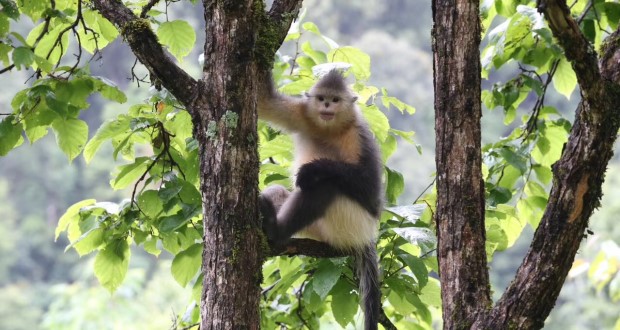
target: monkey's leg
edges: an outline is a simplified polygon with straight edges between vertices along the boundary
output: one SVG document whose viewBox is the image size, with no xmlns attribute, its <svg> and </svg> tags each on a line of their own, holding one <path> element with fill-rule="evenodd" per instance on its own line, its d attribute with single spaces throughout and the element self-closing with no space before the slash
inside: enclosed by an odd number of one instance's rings
<svg viewBox="0 0 620 330">
<path fill-rule="evenodd" d="M 292 235 L 311 224 L 323 216 L 328 208 L 334 200 L 338 193 L 336 187 L 327 183 L 316 187 L 316 189 L 302 190 L 296 190 L 292 192 L 277 214 L 277 221 L 276 228 L 271 233 L 267 232 L 270 239 L 277 243 L 280 243 L 289 239 Z"/>
<path fill-rule="evenodd" d="M 263 217 L 263 230 L 267 235 L 270 240 L 277 235 L 277 213 L 291 194 L 284 186 L 278 185 L 271 185 L 262 191 L 259 197 L 260 212 Z"/>
</svg>

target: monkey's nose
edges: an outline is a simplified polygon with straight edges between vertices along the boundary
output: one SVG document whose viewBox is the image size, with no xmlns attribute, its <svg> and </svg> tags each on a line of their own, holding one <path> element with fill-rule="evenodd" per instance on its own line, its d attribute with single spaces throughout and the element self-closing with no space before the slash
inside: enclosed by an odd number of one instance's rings
<svg viewBox="0 0 620 330">
<path fill-rule="evenodd" d="M 329 103 L 327 101 L 325 104 L 326 109 L 327 108 L 329 107 Z"/>
</svg>

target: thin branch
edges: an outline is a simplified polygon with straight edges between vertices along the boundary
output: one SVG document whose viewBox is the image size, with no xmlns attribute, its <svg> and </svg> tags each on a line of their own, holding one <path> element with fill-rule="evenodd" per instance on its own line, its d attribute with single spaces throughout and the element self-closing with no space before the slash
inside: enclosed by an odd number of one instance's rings
<svg viewBox="0 0 620 330">
<path fill-rule="evenodd" d="M 387 316 L 383 308 L 381 308 L 380 311 L 379 318 L 379 322 L 385 329 L 386 330 L 397 330 L 397 328 L 391 321 Z"/>
<path fill-rule="evenodd" d="M 114 24 L 120 31 L 124 39 L 130 46 L 133 52 L 141 63 L 146 66 L 150 73 L 159 79 L 164 87 L 170 91 L 179 101 L 185 105 L 189 105 L 196 97 L 198 90 L 198 85 L 197 81 L 175 63 L 164 51 L 156 36 L 152 30 L 148 21 L 138 17 L 128 8 L 119 1 L 93 0 L 92 2 L 95 9 L 103 16 Z"/>
<path fill-rule="evenodd" d="M 140 18 L 146 18 L 148 13 L 160 0 L 150 0 L 142 9 L 141 13 L 140 14 Z"/>
</svg>

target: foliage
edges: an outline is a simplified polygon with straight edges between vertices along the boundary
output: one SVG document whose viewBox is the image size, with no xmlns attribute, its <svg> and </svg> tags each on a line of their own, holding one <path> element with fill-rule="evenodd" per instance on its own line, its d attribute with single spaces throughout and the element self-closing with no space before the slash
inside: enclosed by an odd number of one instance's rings
<svg viewBox="0 0 620 330">
<path fill-rule="evenodd" d="M 96 254 L 93 269 L 103 288 L 116 292 L 134 276 L 129 268 L 132 245 L 158 257 L 164 250 L 173 255 L 170 271 L 181 287 L 192 287 L 194 301 L 199 301 L 202 222 L 197 143 L 192 136 L 191 117 L 167 91 L 151 87 L 148 100 L 127 107 L 127 111 L 101 125 L 89 140 L 89 129 L 81 116 L 94 92 L 118 104 L 126 102 L 125 94 L 105 78 L 91 75 L 83 50 L 94 55 L 119 36 L 115 27 L 93 10 L 82 7 L 82 1 L 57 0 L 53 2 L 0 0 L 0 58 L 5 70 L 30 70 L 33 74 L 31 84 L 12 98 L 11 111 L 0 123 L 0 156 L 23 144 L 25 136 L 32 145 L 53 130 L 58 146 L 71 162 L 82 153 L 86 162 L 90 162 L 104 144 L 111 144 L 114 158 L 126 161 L 114 170 L 110 184 L 114 190 L 129 189 L 132 197 L 119 203 L 87 199 L 76 203 L 60 218 L 55 237 L 66 231 L 70 245 L 79 255 Z M 487 197 L 487 256 L 511 247 L 527 224 L 536 227 L 547 202 L 552 165 L 558 158 L 571 123 L 545 100 L 551 86 L 568 100 L 575 91 L 576 78 L 545 23 L 529 0 L 486 0 L 483 5 L 482 22 L 486 30 L 483 54 L 483 76 L 490 79 L 499 74 L 513 76 L 505 82 L 496 82 L 481 95 L 488 110 L 502 109 L 508 135 L 484 147 L 484 174 Z M 403 174 L 385 166 L 387 208 L 381 219 L 379 250 L 385 313 L 398 328 L 431 329 L 435 310 L 440 307 L 432 218 L 435 196 L 432 190 L 413 205 L 395 206 L 404 188 Z M 263 327 L 316 328 L 319 323 L 349 328 L 360 323 L 356 281 L 350 258 L 321 259 L 278 257 L 264 263 Z M 398 138 L 412 142 L 413 133 L 392 129 L 386 115 L 390 108 L 410 115 L 416 110 L 381 88 L 369 85 L 371 57 L 357 48 L 337 45 L 313 24 L 297 22 L 286 40 L 297 51 L 291 56 L 279 54 L 273 73 L 281 92 L 299 95 L 315 82 L 313 68 L 324 63 L 348 62 L 363 114 L 369 120 L 385 161 L 396 151 Z M 263 123 L 259 124 L 261 170 L 260 187 L 275 183 L 290 185 L 288 167 L 292 158 L 290 138 Z M 615 1 L 579 1 L 571 8 L 586 35 L 598 48 L 606 29 L 617 29 L 620 6 Z M 150 10 L 150 21 L 161 43 L 181 62 L 193 48 L 197 38 L 192 27 L 184 20 L 169 20 L 163 11 Z M 618 271 L 611 271 L 614 259 L 606 253 L 592 268 L 590 279 L 611 297 L 617 299 Z M 82 305 L 84 297 L 79 295 L 54 304 L 47 322 L 50 328 L 67 326 L 59 320 L 77 317 L 61 313 L 69 306 Z M 27 35 L 11 30 L 10 22 L 26 16 L 37 24 Z M 193 301 L 185 314 L 177 320 L 178 327 L 195 323 L 199 315 Z M 83 287 L 63 287 L 58 289 L 79 293 Z M 0 248 L 8 250 L 9 239 Z M 141 9 L 135 1 L 132 9 Z"/>
<path fill-rule="evenodd" d="M 3 35 L 9 48 L 3 48 L 4 54 L 12 58 L 4 63 L 17 69 L 33 69 L 35 79 L 31 86 L 15 95 L 12 102 L 13 113 L 5 117 L 0 126 L 4 154 L 23 143 L 22 131 L 32 144 L 45 136 L 50 128 L 54 132 L 59 148 L 73 161 L 81 152 L 89 163 L 104 143 L 112 143 L 114 158 L 123 158 L 127 163 L 117 166 L 110 181 L 112 189 L 132 189 L 131 198 L 120 203 L 104 202 L 88 199 L 75 203 L 59 220 L 56 237 L 65 231 L 72 247 L 79 255 L 96 254 L 93 269 L 102 286 L 111 291 L 117 290 L 126 277 L 130 261 L 130 246 L 135 245 L 156 256 L 165 250 L 174 256 L 171 266 L 172 275 L 181 286 L 192 285 L 196 302 L 201 282 L 199 272 L 202 250 L 202 224 L 201 199 L 199 191 L 197 142 L 192 138 L 191 117 L 166 90 L 152 89 L 150 98 L 144 103 L 131 105 L 127 111 L 102 124 L 88 141 L 88 127 L 78 115 L 89 106 L 87 99 L 96 91 L 114 102 L 126 102 L 124 94 L 104 78 L 90 75 L 87 64 L 81 61 L 82 50 L 95 53 L 118 36 L 112 25 L 95 12 L 81 7 L 81 2 L 55 2 L 38 8 L 27 2 L 20 9 L 34 20 L 42 17 L 43 21 L 24 38 L 17 33 Z M 276 322 L 294 327 L 307 322 L 316 323 L 332 307 L 333 320 L 342 326 L 355 322 L 358 311 L 355 278 L 351 270 L 349 258 L 329 260 L 275 258 L 265 263 L 266 295 L 270 301 L 264 308 L 264 322 Z M 423 208 L 392 209 L 383 215 L 380 251 L 388 305 L 387 314 L 401 325 L 417 323 L 428 329 L 432 321 L 429 306 L 438 306 L 438 282 L 428 276 L 429 270 L 437 271 L 433 256 L 434 240 L 430 227 L 430 211 L 420 220 Z M 360 106 L 379 142 L 385 161 L 395 150 L 399 136 L 410 141 L 413 133 L 391 129 L 387 118 L 379 108 L 392 109 L 413 114 L 414 109 L 381 89 L 365 84 L 370 75 L 370 57 L 354 47 L 339 47 L 312 23 L 299 24 L 288 39 L 302 48 L 291 62 L 278 61 L 274 73 L 277 81 L 288 80 L 281 91 L 297 95 L 314 83 L 312 68 L 326 62 L 347 62 L 356 80 L 353 88 L 360 96 Z M 260 129 L 262 166 L 261 185 L 288 180 L 287 165 L 290 161 L 291 147 L 289 139 L 263 124 Z M 160 41 L 180 60 L 194 47 L 195 36 L 186 21 L 157 20 L 163 13 L 151 11 Z M 386 167 L 386 200 L 393 205 L 403 189 L 403 175 Z M 324 52 L 298 40 L 306 31 L 326 41 L 329 49 Z M 65 57 L 72 41 L 79 56 L 71 65 L 65 65 Z M 183 320 L 193 324 L 198 313 L 190 313 L 190 319 Z"/>
</svg>

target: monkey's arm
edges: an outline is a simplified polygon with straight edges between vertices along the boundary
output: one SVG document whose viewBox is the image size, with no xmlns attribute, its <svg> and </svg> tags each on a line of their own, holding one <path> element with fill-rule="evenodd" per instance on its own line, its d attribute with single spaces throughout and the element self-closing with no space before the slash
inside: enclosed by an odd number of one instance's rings
<svg viewBox="0 0 620 330">
<path fill-rule="evenodd" d="M 380 200 L 379 199 L 380 183 L 378 173 L 373 173 L 369 167 L 361 165 L 353 164 L 327 159 L 318 159 L 304 165 L 298 170 L 296 184 L 302 191 L 317 190 L 323 190 L 326 184 L 333 185 L 342 193 L 356 201 L 371 213 L 376 215 L 379 211 Z"/>
<path fill-rule="evenodd" d="M 271 77 L 264 79 L 262 89 L 259 94 L 258 103 L 258 114 L 259 118 L 267 121 L 289 131 L 296 132 L 302 129 L 303 120 L 302 115 L 306 105 L 303 99 L 292 97 L 278 93 L 275 88 Z"/>
</svg>

